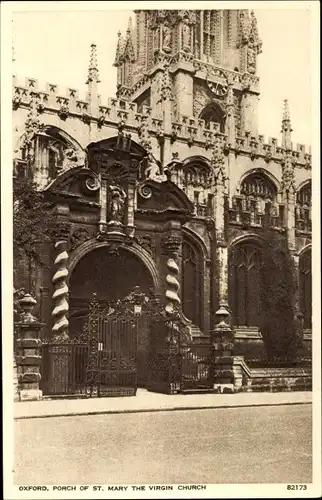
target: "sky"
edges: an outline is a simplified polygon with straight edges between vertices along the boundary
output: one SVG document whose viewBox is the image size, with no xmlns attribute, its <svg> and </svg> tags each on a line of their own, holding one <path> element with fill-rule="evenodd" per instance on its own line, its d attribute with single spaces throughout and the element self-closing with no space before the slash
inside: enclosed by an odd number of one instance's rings
<svg viewBox="0 0 322 500">
<path fill-rule="evenodd" d="M 14 12 L 13 20 L 14 73 L 23 79 L 27 77 L 37 78 L 43 89 L 46 82 L 57 84 L 62 88 L 72 87 L 79 89 L 81 98 L 85 96 L 90 47 L 91 43 L 97 43 L 99 71 L 101 81 L 99 91 L 102 96 L 102 104 L 107 103 L 107 98 L 115 96 L 116 84 L 116 70 L 113 66 L 118 30 L 125 32 L 129 16 L 135 16 L 131 10 L 105 11 L 59 11 L 59 3 L 56 11 Z M 259 105 L 259 132 L 266 137 L 280 137 L 283 100 L 288 98 L 290 107 L 293 132 L 291 141 L 307 145 L 311 143 L 312 123 L 311 49 L 310 26 L 312 13 L 303 6 L 296 10 L 254 9 L 258 22 L 259 34 L 263 42 L 263 51 L 258 58 L 258 74 L 260 78 L 261 95 Z M 290 2 L 280 2 L 285 5 Z"/>
</svg>

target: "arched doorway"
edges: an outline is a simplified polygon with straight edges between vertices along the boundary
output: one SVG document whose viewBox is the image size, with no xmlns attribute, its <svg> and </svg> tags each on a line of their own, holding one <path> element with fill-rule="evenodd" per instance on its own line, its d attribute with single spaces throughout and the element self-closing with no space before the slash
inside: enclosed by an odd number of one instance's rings
<svg viewBox="0 0 322 500">
<path fill-rule="evenodd" d="M 137 287 L 148 296 L 152 293 L 154 286 L 151 274 L 140 258 L 133 253 L 122 247 L 114 248 L 107 246 L 102 246 L 89 252 L 80 259 L 71 274 L 69 284 L 70 295 L 69 300 L 70 304 L 69 327 L 71 338 L 77 336 L 83 329 L 87 321 L 90 303 L 94 293 L 101 307 L 107 308 L 126 297 Z M 147 378 L 147 358 L 149 351 L 149 329 L 148 318 L 143 312 L 138 321 L 138 336 L 137 355 L 138 385 L 145 386 Z"/>
</svg>

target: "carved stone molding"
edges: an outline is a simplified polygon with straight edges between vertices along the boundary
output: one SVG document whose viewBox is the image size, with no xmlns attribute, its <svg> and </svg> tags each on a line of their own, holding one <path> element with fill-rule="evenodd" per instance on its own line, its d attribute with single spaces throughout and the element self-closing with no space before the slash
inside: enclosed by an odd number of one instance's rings
<svg viewBox="0 0 322 500">
<path fill-rule="evenodd" d="M 182 242 L 182 236 L 171 234 L 167 234 L 162 238 L 161 242 L 161 246 L 163 250 L 164 254 L 170 255 L 172 254 L 177 255 L 180 251 L 181 246 Z"/>
<path fill-rule="evenodd" d="M 69 110 L 68 106 L 62 105 L 58 112 L 58 116 L 59 116 L 61 120 L 65 121 L 68 117 L 70 113 Z"/>
<path fill-rule="evenodd" d="M 156 246 L 154 238 L 152 238 L 152 236 L 148 234 L 144 234 L 136 237 L 135 240 L 141 247 L 149 253 L 154 260 L 155 260 L 156 252 Z"/>
<path fill-rule="evenodd" d="M 90 239 L 91 239 L 92 236 L 89 231 L 85 228 L 79 228 L 75 230 L 71 233 L 70 240 L 70 249 L 73 250 L 84 242 Z"/>
<path fill-rule="evenodd" d="M 52 231 L 52 237 L 54 241 L 69 241 L 70 233 L 70 224 L 66 222 L 57 222 Z"/>
</svg>

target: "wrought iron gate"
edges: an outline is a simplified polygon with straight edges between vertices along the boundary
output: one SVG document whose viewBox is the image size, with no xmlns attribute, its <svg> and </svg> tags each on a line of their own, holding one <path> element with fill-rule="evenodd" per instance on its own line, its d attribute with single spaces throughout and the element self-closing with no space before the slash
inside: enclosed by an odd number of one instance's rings
<svg viewBox="0 0 322 500">
<path fill-rule="evenodd" d="M 137 389 L 137 364 L 138 318 L 131 309 L 126 302 L 118 303 L 105 309 L 101 308 L 94 298 L 90 306 L 88 325 L 88 362 L 86 370 L 86 385 L 90 396 L 135 396 Z"/>
</svg>

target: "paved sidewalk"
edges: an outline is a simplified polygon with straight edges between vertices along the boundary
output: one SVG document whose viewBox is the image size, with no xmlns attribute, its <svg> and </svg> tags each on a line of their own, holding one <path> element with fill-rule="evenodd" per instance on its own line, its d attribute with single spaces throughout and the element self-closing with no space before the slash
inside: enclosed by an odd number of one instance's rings
<svg viewBox="0 0 322 500">
<path fill-rule="evenodd" d="M 17 419 L 83 415 L 100 414 L 127 413 L 198 409 L 226 408 L 252 406 L 262 406 L 296 404 L 307 404 L 312 402 L 312 392 L 251 393 L 219 394 L 167 395 L 149 392 L 143 389 L 139 389 L 135 397 L 73 399 L 47 400 L 28 402 L 20 402 L 14 403 L 14 418 Z"/>
</svg>

